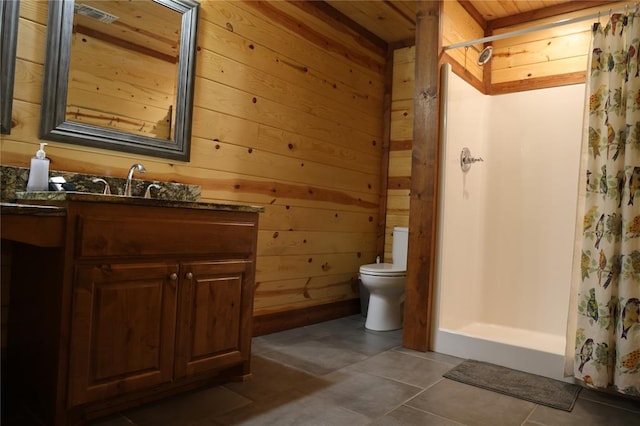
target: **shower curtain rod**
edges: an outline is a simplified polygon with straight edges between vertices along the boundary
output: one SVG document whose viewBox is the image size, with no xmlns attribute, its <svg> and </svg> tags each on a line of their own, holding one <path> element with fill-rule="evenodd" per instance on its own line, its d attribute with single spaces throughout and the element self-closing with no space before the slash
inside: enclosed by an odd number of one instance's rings
<svg viewBox="0 0 640 426">
<path fill-rule="evenodd" d="M 443 47 L 444 50 L 447 50 L 471 46 L 476 44 L 489 42 L 493 41 L 525 34 L 536 31 L 553 28 L 558 26 L 571 24 L 591 19 L 600 18 L 601 13 L 599 12 L 593 14 L 580 17 L 566 19 L 533 27 L 523 29 L 485 37 L 465 42 L 456 43 Z M 609 10 L 609 14 L 616 12 L 624 11 L 630 8 L 626 6 L 618 9 Z"/>
</svg>

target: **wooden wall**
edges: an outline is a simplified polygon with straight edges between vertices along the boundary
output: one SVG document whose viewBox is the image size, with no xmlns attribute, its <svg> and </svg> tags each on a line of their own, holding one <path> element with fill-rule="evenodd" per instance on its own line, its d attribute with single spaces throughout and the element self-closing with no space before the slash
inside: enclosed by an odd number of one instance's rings
<svg viewBox="0 0 640 426">
<path fill-rule="evenodd" d="M 411 154 L 413 135 L 415 64 L 415 46 L 393 50 L 393 74 L 389 158 L 387 190 L 387 202 L 384 261 L 391 262 L 392 236 L 393 227 L 398 226 L 407 227 L 409 223 L 409 199 L 411 172 Z"/>
<path fill-rule="evenodd" d="M 492 45 L 494 49 L 492 60 L 482 68 L 476 64 L 479 50 L 483 48 L 481 44 L 444 51 L 440 61 L 451 63 L 455 73 L 484 93 L 491 94 L 508 93 L 585 82 L 591 24 L 598 19 L 593 19 L 559 26 L 491 42 L 484 45 Z M 562 9 L 551 7 L 546 10 L 537 11 L 485 22 L 467 10 L 458 1 L 444 2 L 442 46 L 446 46 L 464 41 L 475 40 L 486 36 L 497 35 L 600 13 L 602 24 L 606 23 L 610 11 L 626 6 L 624 2 L 609 2 L 592 7 L 584 8 L 589 2 L 577 2 L 583 10 L 553 14 L 573 5 L 562 5 Z"/>
<path fill-rule="evenodd" d="M 202 185 L 202 201 L 224 201 L 264 205 L 267 211 L 260 218 L 257 265 L 256 317 L 358 298 L 358 266 L 374 261 L 377 254 L 377 233 L 382 143 L 385 48 L 308 4 L 283 2 L 202 1 L 200 12 L 191 162 L 184 163 L 53 142 L 46 148 L 52 169 L 123 177 L 134 162 L 143 162 L 148 170 L 146 178 Z M 46 33 L 47 2 L 34 0 L 21 0 L 12 132 L 2 137 L 1 164 L 27 167 L 36 150 Z"/>
<path fill-rule="evenodd" d="M 563 25 L 522 35 L 494 41 L 494 53 L 490 63 L 491 67 L 489 93 L 496 94 L 585 82 L 592 26 L 598 19 L 594 19 Z M 525 24 L 521 23 L 493 28 L 490 34 L 501 34 L 526 28 L 532 25 L 538 26 L 563 20 L 568 20 L 594 14 L 601 13 L 600 22 L 604 25 L 608 21 L 609 11 L 626 5 L 622 2 L 613 2 L 608 4 L 537 20 Z M 492 26 L 500 23 L 496 22 Z"/>
<path fill-rule="evenodd" d="M 480 22 L 465 9 L 464 9 L 459 1 L 445 1 L 443 4 L 443 13 L 441 19 L 442 32 L 441 39 L 442 46 L 447 46 L 467 41 L 480 39 L 485 36 L 484 22 Z M 484 91 L 484 67 L 478 65 L 479 52 L 485 47 L 481 44 L 477 44 L 466 48 L 462 48 L 446 50 L 444 60 L 450 63 L 458 75 L 462 76 L 479 90 Z"/>
</svg>

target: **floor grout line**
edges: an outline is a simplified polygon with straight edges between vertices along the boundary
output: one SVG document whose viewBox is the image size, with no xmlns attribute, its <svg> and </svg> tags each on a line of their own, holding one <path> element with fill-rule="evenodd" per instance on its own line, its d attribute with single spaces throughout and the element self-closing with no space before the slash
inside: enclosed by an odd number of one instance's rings
<svg viewBox="0 0 640 426">
<path fill-rule="evenodd" d="M 228 388 L 226 384 L 219 385 L 228 391 L 248 400 L 255 405 L 264 403 L 275 396 L 276 391 L 284 397 L 278 407 L 291 408 L 291 412 L 283 413 L 282 417 L 269 415 L 269 410 L 258 409 L 240 423 L 258 424 L 263 419 L 282 421 L 307 413 L 313 414 L 319 422 L 317 400 L 324 404 L 330 401 L 332 409 L 338 408 L 346 413 L 353 413 L 371 419 L 365 424 L 391 423 L 408 419 L 424 419 L 405 423 L 405 425 L 444 421 L 461 426 L 474 423 L 480 417 L 475 411 L 460 415 L 457 410 L 465 410 L 466 404 L 476 400 L 462 400 L 461 405 L 453 410 L 441 406 L 445 400 L 437 399 L 447 394 L 446 401 L 450 403 L 449 392 L 452 388 L 447 379 L 437 374 L 441 369 L 455 367 L 455 363 L 424 356 L 420 352 L 405 349 L 400 345 L 387 346 L 386 343 L 396 343 L 399 339 L 396 334 L 383 335 L 371 333 L 381 339 L 365 337 L 357 333 L 368 333 L 363 328 L 361 319 L 353 318 L 353 325 L 344 321 L 330 324 L 304 326 L 304 333 L 292 335 L 291 340 L 274 334 L 275 343 L 271 342 L 269 336 L 260 336 L 261 351 L 251 356 L 264 358 L 261 378 L 255 389 L 248 389 L 248 395 L 255 395 L 260 402 Z M 528 406 L 520 410 L 518 418 L 524 418 L 520 425 L 549 426 L 557 416 L 541 409 L 542 405 L 535 404 L 527 413 Z M 402 403 L 396 399 L 390 400 L 388 394 L 368 393 L 369 388 L 357 387 L 369 383 L 384 383 L 392 389 L 402 389 Z M 332 344 L 330 350 L 324 346 L 327 342 L 324 337 L 336 338 L 336 349 L 358 353 L 364 358 L 356 362 L 351 355 L 328 362 L 324 354 L 335 354 Z M 618 412 L 622 418 L 629 418 L 629 413 L 637 414 L 634 408 L 624 407 L 580 395 L 580 399 L 603 406 L 602 410 L 607 406 Z M 113 425 L 139 425 L 122 413 L 118 413 L 120 417 L 113 419 Z M 420 377 L 426 386 L 405 382 L 414 379 L 415 364 L 426 368 L 418 369 L 425 374 Z M 325 374 L 319 375 L 304 367 L 308 362 L 318 366 L 318 371 L 325 369 L 332 370 Z M 286 380 L 283 387 L 269 385 L 265 387 L 264 380 Z M 582 419 L 584 413 L 579 412 L 573 416 L 569 415 L 568 420 L 588 421 L 597 417 Z M 346 386 L 323 395 L 315 394 L 335 385 L 339 388 L 344 381 Z M 295 371 L 292 376 L 278 375 L 281 367 Z M 489 413 L 490 418 L 510 412 L 508 407 L 494 413 Z M 298 377 L 298 372 L 305 374 L 310 382 L 292 380 Z M 382 355 L 382 360 L 372 362 L 369 366 L 359 365 Z M 148 424 L 148 418 L 140 417 L 140 424 Z M 326 410 L 320 412 L 321 417 L 327 415 L 327 406 L 320 404 Z M 326 386 L 319 386 L 315 380 L 326 381 Z M 303 349 L 291 346 L 302 341 Z M 444 416 L 446 415 L 463 419 L 466 423 Z M 390 370 L 385 369 L 383 364 L 392 362 Z M 346 364 L 338 368 L 324 368 L 328 366 L 336 366 Z M 403 358 L 397 354 L 407 355 L 413 358 Z M 217 417 L 211 417 L 210 421 L 219 421 Z M 301 405 L 295 404 L 297 400 L 305 402 Z M 544 420 L 532 420 L 535 416 Z M 242 411 L 243 406 L 233 409 Z M 295 403 L 291 407 L 286 406 L 291 402 Z M 428 410 L 439 411 L 442 415 Z M 353 389 L 361 389 L 354 394 Z M 291 391 L 290 400 L 286 397 Z M 425 362 L 418 363 L 415 358 Z M 364 401 L 369 405 L 360 405 Z M 302 388 L 308 388 L 308 393 Z M 342 414 L 348 417 L 352 414 Z M 341 426 L 339 421 L 335 426 Z M 275 370 L 269 368 L 273 365 Z M 332 374 L 336 375 L 327 379 Z"/>
<path fill-rule="evenodd" d="M 521 425 L 525 425 L 529 420 L 535 411 L 538 407 L 540 405 L 536 404 L 535 405 L 531 410 L 527 416 L 523 421 Z"/>
<path fill-rule="evenodd" d="M 404 348 L 401 346 L 399 346 L 391 350 L 417 358 L 424 359 L 442 364 L 449 366 L 452 368 L 456 366 L 458 364 L 454 364 L 441 360 L 439 360 L 428 357 L 418 355 L 407 351 L 412 351 L 414 350 Z M 435 352 L 427 351 L 429 352 L 424 352 L 427 353 L 437 353 Z M 401 348 L 406 350 L 399 350 L 396 348 Z M 460 358 L 462 363 L 465 359 Z M 440 355 L 449 356 L 449 355 L 444 354 L 440 354 Z M 413 352 L 417 352 L 419 351 L 415 351 Z"/>
</svg>

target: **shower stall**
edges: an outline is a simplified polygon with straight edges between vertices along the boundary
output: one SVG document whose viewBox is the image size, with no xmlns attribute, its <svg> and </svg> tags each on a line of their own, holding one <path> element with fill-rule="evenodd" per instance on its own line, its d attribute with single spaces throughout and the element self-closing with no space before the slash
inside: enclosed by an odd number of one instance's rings
<svg viewBox="0 0 640 426">
<path fill-rule="evenodd" d="M 432 346 L 436 352 L 485 361 L 557 379 L 562 379 L 571 280 L 581 144 L 585 85 L 581 84 L 494 96 L 483 95 L 452 72 L 447 63 L 442 73 L 442 125 L 440 177 L 440 202 L 435 300 L 435 327 Z M 461 168 L 461 152 L 467 147 L 470 155 L 484 159 Z"/>
</svg>

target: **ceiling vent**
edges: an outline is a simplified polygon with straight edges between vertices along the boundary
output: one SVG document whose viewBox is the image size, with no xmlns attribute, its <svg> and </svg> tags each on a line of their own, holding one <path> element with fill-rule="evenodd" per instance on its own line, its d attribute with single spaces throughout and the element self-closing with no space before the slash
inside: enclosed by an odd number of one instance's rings
<svg viewBox="0 0 640 426">
<path fill-rule="evenodd" d="M 104 23 L 109 24 L 117 20 L 118 17 L 93 7 L 79 3 L 74 4 L 74 12 L 81 15 L 97 20 Z"/>
</svg>

